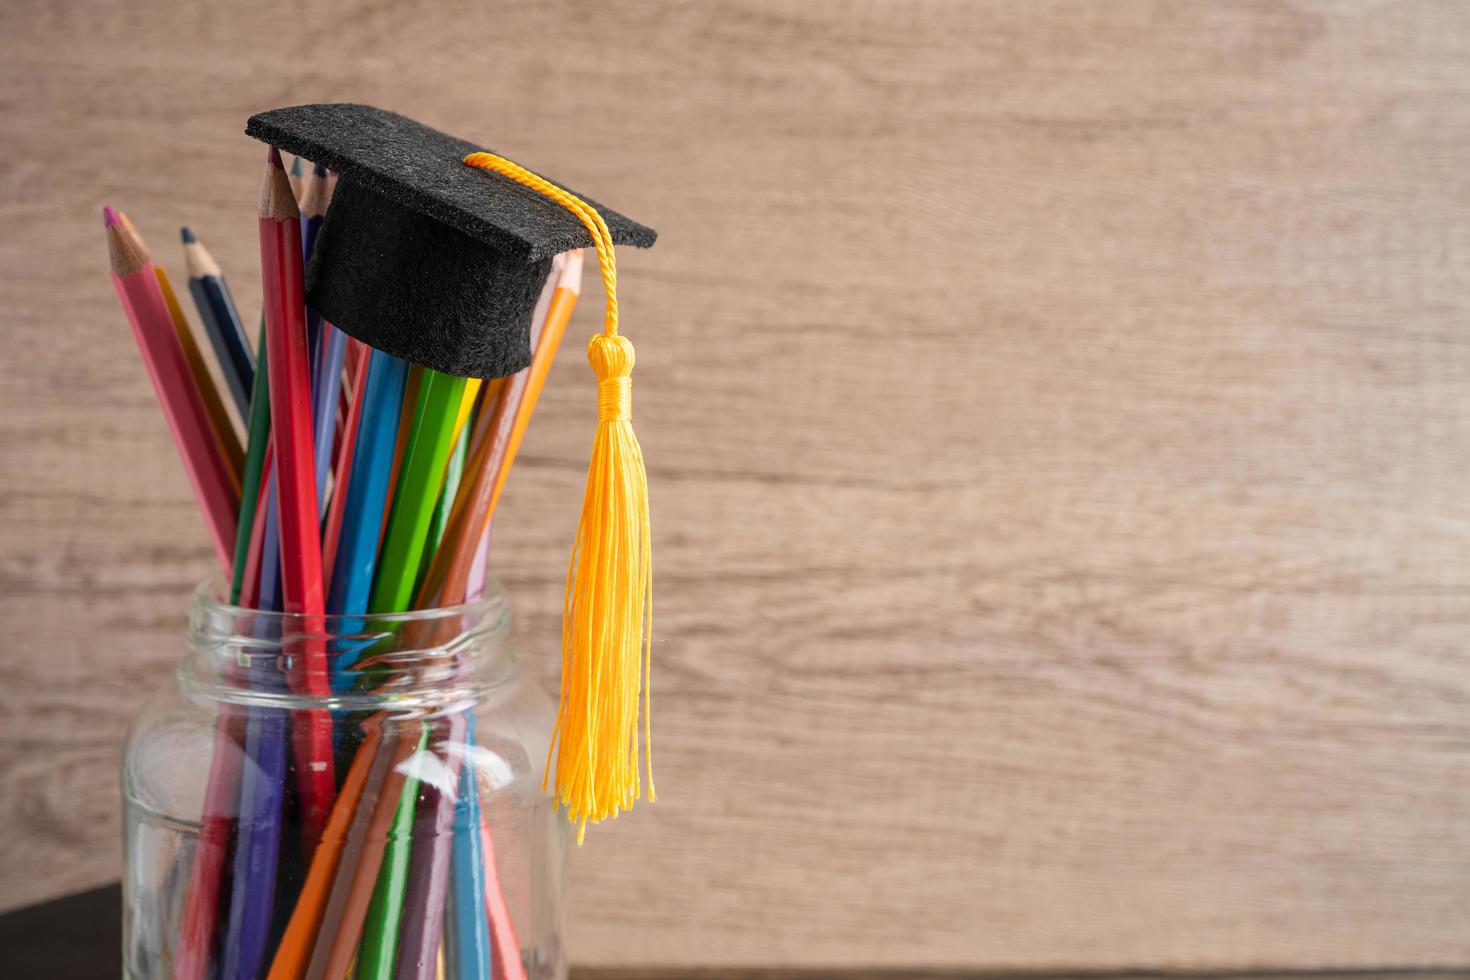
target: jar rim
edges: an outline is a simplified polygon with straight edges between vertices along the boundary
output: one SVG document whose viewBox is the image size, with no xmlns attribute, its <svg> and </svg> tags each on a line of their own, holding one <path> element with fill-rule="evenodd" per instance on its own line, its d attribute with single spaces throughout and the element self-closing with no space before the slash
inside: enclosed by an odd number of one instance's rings
<svg viewBox="0 0 1470 980">
<path fill-rule="evenodd" d="M 486 574 L 481 598 L 444 606 L 398 612 L 349 614 L 321 613 L 310 614 L 258 609 L 221 599 L 229 590 L 229 583 L 220 575 L 210 576 L 197 584 L 192 593 L 190 603 L 194 608 L 241 616 L 260 617 L 259 622 L 277 622 L 282 624 L 303 623 L 309 620 L 319 624 L 323 620 L 369 620 L 382 623 L 403 623 L 424 622 L 455 617 L 466 617 L 477 620 L 505 607 L 507 599 L 503 586 L 495 577 Z"/>
</svg>

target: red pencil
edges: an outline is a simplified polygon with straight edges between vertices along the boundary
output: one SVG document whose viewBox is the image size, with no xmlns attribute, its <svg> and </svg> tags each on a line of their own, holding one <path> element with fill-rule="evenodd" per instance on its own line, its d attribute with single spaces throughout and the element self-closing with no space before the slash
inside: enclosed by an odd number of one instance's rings
<svg viewBox="0 0 1470 980">
<path fill-rule="evenodd" d="M 279 515 L 281 578 L 284 612 L 306 615 L 299 659 L 288 678 L 293 690 L 319 696 L 330 693 L 323 629 L 324 594 L 313 453 L 312 420 L 299 210 L 278 151 L 270 148 L 260 201 L 259 230 L 273 439 Z M 308 856 L 325 825 L 335 792 L 330 715 L 321 709 L 300 713 L 291 728 L 302 809 L 301 817 Z"/>
<path fill-rule="evenodd" d="M 104 219 L 114 284 L 174 438 L 223 568 L 229 574 L 240 495 L 209 424 L 204 404 L 178 340 L 149 255 L 135 234 L 122 225 L 111 206 L 104 208 Z"/>
</svg>

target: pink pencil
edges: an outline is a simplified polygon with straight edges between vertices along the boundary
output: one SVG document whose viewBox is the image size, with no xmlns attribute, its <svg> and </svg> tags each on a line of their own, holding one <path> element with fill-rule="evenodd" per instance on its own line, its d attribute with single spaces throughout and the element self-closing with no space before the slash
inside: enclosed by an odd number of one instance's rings
<svg viewBox="0 0 1470 980">
<path fill-rule="evenodd" d="M 111 206 L 103 208 L 113 282 L 133 330 L 134 336 L 192 485 L 225 573 L 229 574 L 240 497 L 209 423 L 204 404 L 181 348 L 149 254 L 134 232 L 123 226 Z"/>
<path fill-rule="evenodd" d="M 336 477 L 323 534 L 323 583 L 331 584 L 344 515 L 350 477 L 367 379 L 367 371 L 359 370 L 354 373 L 348 412 L 338 447 L 338 453 L 334 466 Z M 355 340 L 350 340 L 348 361 L 353 361 L 352 348 L 366 346 Z"/>
</svg>

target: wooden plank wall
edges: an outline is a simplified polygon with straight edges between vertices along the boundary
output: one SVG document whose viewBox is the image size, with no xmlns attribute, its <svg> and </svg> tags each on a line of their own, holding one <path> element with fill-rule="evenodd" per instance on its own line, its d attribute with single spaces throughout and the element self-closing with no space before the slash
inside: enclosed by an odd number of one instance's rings
<svg viewBox="0 0 1470 980">
<path fill-rule="evenodd" d="M 569 3 L 189 3 L 14 0 L 0 8 L 3 360 L 0 376 L 0 827 L 0 906 L 11 907 L 115 878 L 119 859 L 115 759 L 127 719 L 180 657 L 181 607 L 212 558 L 105 272 L 98 205 L 124 206 L 164 255 L 180 222 L 206 234 L 252 318 L 258 149 L 239 132 L 250 111 L 307 100 L 371 101 L 487 142 L 659 227 L 659 247 L 623 257 L 625 328 L 639 346 L 636 417 L 654 479 L 657 562 L 656 755 L 661 802 L 596 833 L 575 860 L 572 944 L 578 963 L 605 966 L 884 966 L 1016 969 L 1445 967 L 1470 964 L 1470 5 L 1454 2 L 968 2 L 873 0 Z M 498 526 L 495 564 L 520 609 L 519 646 L 550 681 L 563 572 L 592 424 L 592 387 L 574 342 L 552 381 Z M 589 302 L 572 333 L 596 329 Z"/>
</svg>

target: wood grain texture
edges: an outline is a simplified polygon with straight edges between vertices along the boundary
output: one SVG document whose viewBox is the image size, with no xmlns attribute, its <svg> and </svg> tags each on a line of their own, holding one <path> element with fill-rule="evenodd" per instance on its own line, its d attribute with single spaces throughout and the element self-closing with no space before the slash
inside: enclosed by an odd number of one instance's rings
<svg viewBox="0 0 1470 980">
<path fill-rule="evenodd" d="M 485 141 L 659 228 L 660 245 L 622 260 L 625 332 L 639 345 L 635 417 L 651 470 L 656 541 L 655 752 L 660 802 L 595 833 L 575 861 L 571 941 L 577 963 L 609 967 L 846 967 L 1003 970 L 1462 967 L 1470 963 L 1470 164 L 1470 5 L 1455 3 L 850 0 L 581 3 L 118 4 L 25 0 L 0 7 L 5 363 L 0 379 L 0 593 L 6 685 L 0 740 L 0 907 L 115 878 L 119 859 L 115 761 L 127 720 L 179 657 L 183 602 L 211 564 L 209 546 L 105 274 L 98 206 L 123 206 L 162 252 L 186 220 L 209 244 L 254 323 L 256 149 L 240 132 L 249 112 L 300 101 L 365 100 Z M 588 368 L 570 355 L 555 370 L 497 525 L 495 568 L 518 603 L 520 646 L 551 680 L 561 584 L 595 411 Z M 590 301 L 571 333 L 597 328 Z"/>
</svg>

